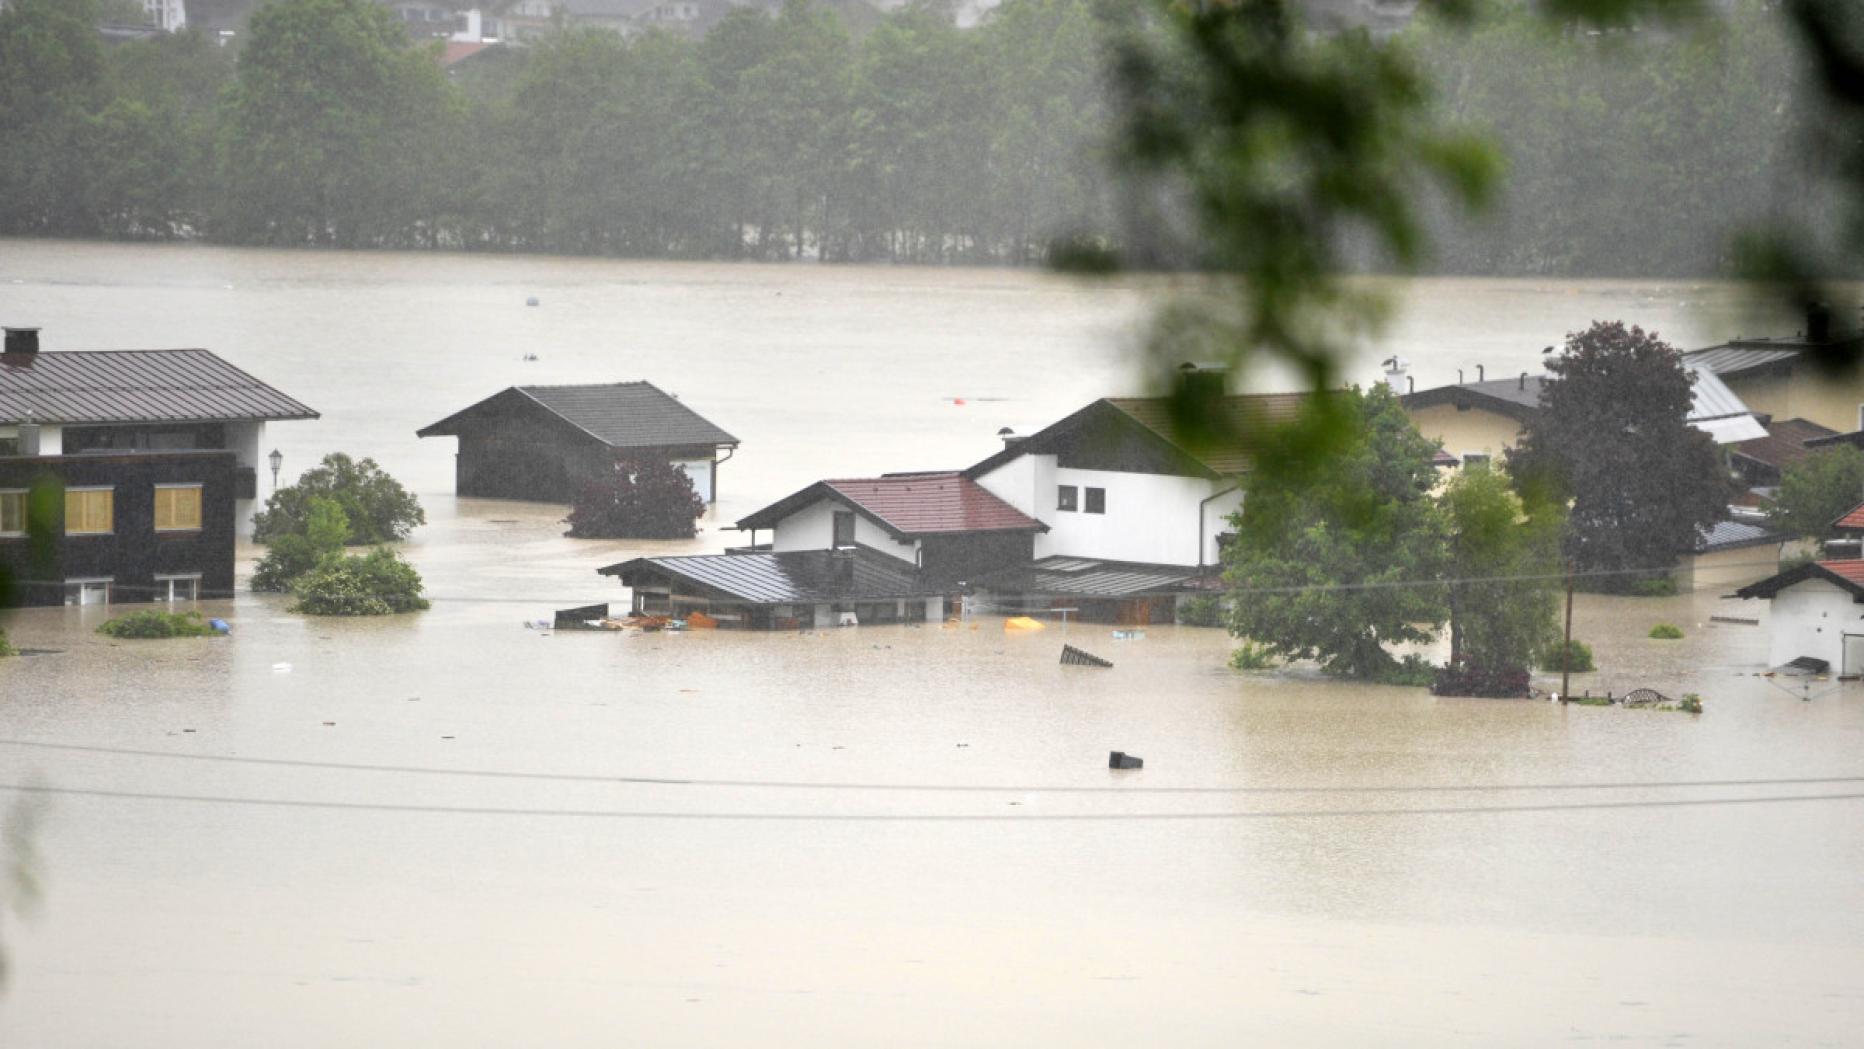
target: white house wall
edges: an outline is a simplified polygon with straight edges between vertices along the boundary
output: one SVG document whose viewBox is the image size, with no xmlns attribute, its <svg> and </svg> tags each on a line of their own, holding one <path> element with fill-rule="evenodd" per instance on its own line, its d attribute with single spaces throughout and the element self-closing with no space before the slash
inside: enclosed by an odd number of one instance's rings
<svg viewBox="0 0 1864 1049">
<path fill-rule="evenodd" d="M 833 541 L 833 513 L 849 508 L 838 502 L 825 499 L 799 510 L 778 522 L 773 531 L 772 552 L 809 551 L 831 549 Z M 914 543 L 897 541 L 886 531 L 863 515 L 857 514 L 855 518 L 855 540 L 859 544 L 896 557 L 908 563 L 917 563 L 917 549 Z"/>
<path fill-rule="evenodd" d="M 1058 458 L 1053 455 L 1022 455 L 975 479 L 976 483 L 1024 514 L 1047 523 L 1054 513 L 1054 491 L 1053 476 Z M 1046 497 L 1039 496 L 1040 492 L 1046 492 Z"/>
<path fill-rule="evenodd" d="M 255 470 L 256 489 L 260 497 L 258 501 L 241 499 L 235 501 L 234 509 L 237 535 L 244 539 L 252 535 L 252 518 L 270 492 L 271 475 L 269 462 L 262 463 L 260 458 L 265 428 L 264 422 L 230 422 L 225 425 L 225 447 L 235 453 L 237 465 Z M 301 464 L 305 469 L 314 464 Z M 281 483 L 286 483 L 281 472 Z"/>
<path fill-rule="evenodd" d="M 1769 666 L 1779 666 L 1803 656 L 1824 660 L 1840 673 L 1857 673 L 1864 665 L 1864 606 L 1856 603 L 1849 592 L 1822 579 L 1810 579 L 1783 590 L 1772 599 L 1770 615 L 1770 643 Z M 1861 638 L 1849 644 L 1850 659 L 1847 665 L 1844 638 L 1847 633 Z"/>
</svg>

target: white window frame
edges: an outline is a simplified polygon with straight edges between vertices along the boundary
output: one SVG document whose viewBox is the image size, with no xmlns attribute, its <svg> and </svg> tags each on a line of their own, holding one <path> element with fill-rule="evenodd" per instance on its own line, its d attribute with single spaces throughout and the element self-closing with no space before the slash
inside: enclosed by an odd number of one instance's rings
<svg viewBox="0 0 1864 1049">
<path fill-rule="evenodd" d="M 20 523 L 21 527 L 17 530 L 7 530 L 0 527 L 0 538 L 23 538 L 26 534 L 25 527 L 29 510 L 29 489 L 0 488 L 0 498 L 15 496 L 20 497 Z"/>
<path fill-rule="evenodd" d="M 70 606 L 82 606 L 88 603 L 82 599 L 84 589 L 93 586 L 102 586 L 104 590 L 103 605 L 108 606 L 113 602 L 114 577 L 81 577 L 79 578 L 67 578 L 63 582 L 66 592 L 65 605 Z"/>
<path fill-rule="evenodd" d="M 67 513 L 62 530 L 65 537 L 78 538 L 115 535 L 116 509 L 114 497 L 116 485 L 90 485 L 86 486 L 70 486 L 65 489 L 65 496 L 75 493 L 98 492 L 112 492 L 110 521 L 108 529 L 100 532 L 83 531 L 74 533 L 71 529 L 71 523 Z"/>
<path fill-rule="evenodd" d="M 188 573 L 158 574 L 153 577 L 157 589 L 156 600 L 171 604 L 179 602 L 199 602 L 203 573 Z M 174 584 L 182 582 L 191 584 L 192 595 L 184 598 L 177 598 Z"/>
<path fill-rule="evenodd" d="M 192 489 L 202 492 L 199 508 L 201 523 L 191 527 L 162 527 L 158 524 L 153 527 L 157 533 L 171 534 L 200 532 L 204 529 L 205 517 L 204 486 L 201 482 L 178 482 L 176 483 L 158 483 L 153 486 L 154 491 Z M 151 512 L 153 521 L 155 516 L 154 497 L 152 496 Z"/>
</svg>

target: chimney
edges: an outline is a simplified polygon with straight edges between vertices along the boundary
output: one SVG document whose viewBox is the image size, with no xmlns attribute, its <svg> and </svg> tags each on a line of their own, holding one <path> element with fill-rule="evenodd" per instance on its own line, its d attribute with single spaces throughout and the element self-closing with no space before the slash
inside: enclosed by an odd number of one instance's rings
<svg viewBox="0 0 1864 1049">
<path fill-rule="evenodd" d="M 4 353 L 9 356 L 19 355 L 24 356 L 36 355 L 39 348 L 39 328 L 25 328 L 5 327 L 4 332 Z"/>
<path fill-rule="evenodd" d="M 1392 392 L 1397 393 L 1403 392 L 1410 362 L 1399 356 L 1394 355 L 1382 362 L 1384 369 L 1384 382 Z"/>
<path fill-rule="evenodd" d="M 1829 306 L 1821 302 L 1814 302 L 1807 305 L 1805 339 L 1811 343 L 1821 343 L 1830 341 L 1832 334 L 1832 314 Z M 11 343 L 11 330 L 9 330 L 9 347 Z"/>
<path fill-rule="evenodd" d="M 1012 428 L 1006 426 L 997 431 L 997 435 L 1002 441 L 1006 449 L 1012 447 L 1024 439 L 1022 435 L 1017 434 Z"/>
<path fill-rule="evenodd" d="M 1485 365 L 1479 364 L 1475 366 L 1478 373 L 1478 382 L 1482 382 L 1485 381 Z"/>
</svg>

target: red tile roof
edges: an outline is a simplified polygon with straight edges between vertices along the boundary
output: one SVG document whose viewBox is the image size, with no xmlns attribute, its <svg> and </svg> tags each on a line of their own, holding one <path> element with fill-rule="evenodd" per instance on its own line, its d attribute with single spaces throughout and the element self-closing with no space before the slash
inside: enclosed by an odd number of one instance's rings
<svg viewBox="0 0 1864 1049">
<path fill-rule="evenodd" d="M 455 41 L 449 40 L 445 44 L 440 57 L 442 67 L 450 67 L 494 45 L 479 41 Z"/>
<path fill-rule="evenodd" d="M 1839 529 L 1857 529 L 1864 530 L 1864 504 L 1860 504 L 1852 509 L 1842 516 L 1834 523 L 1833 527 Z"/>
<path fill-rule="evenodd" d="M 957 472 L 873 478 L 824 480 L 821 484 L 904 536 L 983 531 L 1041 531 L 1044 526 Z"/>
<path fill-rule="evenodd" d="M 1853 559 L 1851 560 L 1833 560 L 1816 562 L 1820 567 L 1853 583 L 1864 585 L 1864 560 Z"/>
</svg>

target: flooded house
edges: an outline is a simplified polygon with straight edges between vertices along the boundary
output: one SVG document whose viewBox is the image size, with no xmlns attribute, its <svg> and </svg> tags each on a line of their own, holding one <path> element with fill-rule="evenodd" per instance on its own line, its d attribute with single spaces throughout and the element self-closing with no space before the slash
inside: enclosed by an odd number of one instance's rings
<svg viewBox="0 0 1864 1049">
<path fill-rule="evenodd" d="M 688 474 L 702 500 L 716 502 L 718 467 L 734 453 L 740 441 L 652 383 L 639 381 L 608 384 L 513 386 L 417 431 L 418 437 L 457 436 L 456 490 L 459 495 L 556 503 L 572 503 L 583 486 L 608 476 L 617 458 L 655 458 L 672 463 Z"/>
<path fill-rule="evenodd" d="M 858 623 L 941 621 L 972 577 L 995 569 L 1032 560 L 1034 540 L 1047 527 L 957 471 L 818 481 L 736 522 L 751 538 L 749 546 L 720 555 L 639 558 L 599 569 L 633 589 L 635 613 L 675 615 L 701 610 L 727 625 L 775 629 L 835 625 L 850 616 Z"/>
<path fill-rule="evenodd" d="M 203 349 L 107 351 L 41 351 L 35 329 L 8 329 L 0 364 L 0 562 L 16 581 L 15 602 L 34 605 L 154 600 L 178 601 L 232 593 L 236 536 L 248 531 L 258 495 L 257 475 L 266 422 L 315 419 L 317 412 Z M 41 541 L 29 538 L 27 524 L 36 504 L 52 532 Z"/>
<path fill-rule="evenodd" d="M 1815 305 L 1807 311 L 1804 328 L 1791 336 L 1741 338 L 1684 354 L 1685 363 L 1713 374 L 1755 412 L 1777 419 L 1802 419 L 1844 434 L 1864 431 L 1864 367 L 1860 367 L 1860 355 L 1864 355 L 1864 331 L 1856 327 L 1842 328 L 1827 307 Z"/>
</svg>

